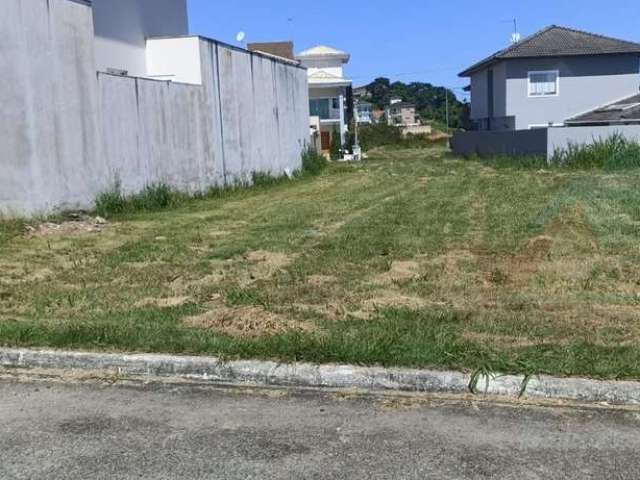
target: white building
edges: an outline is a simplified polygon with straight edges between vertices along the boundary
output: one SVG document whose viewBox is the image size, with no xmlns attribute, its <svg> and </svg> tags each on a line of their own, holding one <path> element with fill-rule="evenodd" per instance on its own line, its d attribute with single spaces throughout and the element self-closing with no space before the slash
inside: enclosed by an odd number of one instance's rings
<svg viewBox="0 0 640 480">
<path fill-rule="evenodd" d="M 141 77 L 154 76 L 154 67 L 148 57 L 147 40 L 152 38 L 185 36 L 189 34 L 187 0 L 92 0 L 95 38 L 95 53 L 97 69 L 101 71 L 128 73 L 128 75 Z"/>
<path fill-rule="evenodd" d="M 320 141 L 322 153 L 327 153 L 330 149 L 334 135 L 339 135 L 341 145 L 345 144 L 346 133 L 348 128 L 346 119 L 347 107 L 347 92 L 352 86 L 352 81 L 344 77 L 343 66 L 350 61 L 350 55 L 345 52 L 326 46 L 316 46 L 298 54 L 296 58 L 302 65 L 308 69 L 309 94 L 310 102 L 310 113 L 312 117 L 320 117 Z"/>
</svg>

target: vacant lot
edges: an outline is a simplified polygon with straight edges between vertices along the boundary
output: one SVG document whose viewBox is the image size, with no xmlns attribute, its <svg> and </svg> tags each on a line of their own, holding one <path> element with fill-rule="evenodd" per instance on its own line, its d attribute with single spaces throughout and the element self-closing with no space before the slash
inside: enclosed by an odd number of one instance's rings
<svg viewBox="0 0 640 480">
<path fill-rule="evenodd" d="M 334 166 L 318 178 L 231 193 L 216 199 L 194 201 L 178 209 L 110 218 L 105 226 L 82 223 L 38 226 L 25 232 L 19 224 L 3 224 L 0 234 L 0 345 L 148 351 L 353 363 L 640 378 L 640 170 L 616 172 L 502 168 L 448 157 L 441 149 L 379 152 L 361 166 Z"/>
</svg>

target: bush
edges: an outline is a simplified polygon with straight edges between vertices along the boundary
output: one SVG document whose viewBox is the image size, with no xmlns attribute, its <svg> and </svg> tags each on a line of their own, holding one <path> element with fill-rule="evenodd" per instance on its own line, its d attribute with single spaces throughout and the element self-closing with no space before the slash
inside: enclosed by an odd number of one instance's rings
<svg viewBox="0 0 640 480">
<path fill-rule="evenodd" d="M 426 135 L 421 135 L 409 134 L 403 137 L 401 128 L 383 123 L 367 125 L 359 127 L 360 146 L 366 151 L 378 147 L 419 148 L 426 148 L 441 144 L 445 146 L 448 144 L 448 137 L 443 137 L 435 140 Z"/>
<path fill-rule="evenodd" d="M 328 166 L 328 162 L 325 157 L 310 149 L 303 154 L 302 161 L 302 173 L 313 176 L 318 175 Z"/>
<path fill-rule="evenodd" d="M 178 192 L 165 184 L 153 184 L 146 187 L 140 193 L 128 196 L 125 196 L 122 190 L 120 181 L 116 181 L 113 188 L 109 191 L 99 194 L 96 200 L 96 211 L 98 215 L 104 216 L 141 211 L 155 211 L 177 206 L 182 203 L 189 197 L 185 194 Z"/>
<path fill-rule="evenodd" d="M 400 145 L 403 141 L 402 133 L 399 128 L 389 125 L 386 123 L 380 123 L 376 124 L 359 126 L 359 143 L 363 150 L 369 150 L 377 147 L 393 145 Z"/>
<path fill-rule="evenodd" d="M 342 158 L 342 151 L 343 147 L 341 144 L 341 138 L 335 131 L 332 136 L 330 148 L 330 156 L 332 160 L 338 160 Z"/>
<path fill-rule="evenodd" d="M 622 134 L 617 133 L 606 139 L 599 139 L 591 144 L 569 144 L 567 148 L 556 150 L 551 160 L 551 164 L 562 167 L 580 169 L 581 168 L 593 168 L 610 170 L 640 167 L 640 142 L 628 140 Z"/>
</svg>

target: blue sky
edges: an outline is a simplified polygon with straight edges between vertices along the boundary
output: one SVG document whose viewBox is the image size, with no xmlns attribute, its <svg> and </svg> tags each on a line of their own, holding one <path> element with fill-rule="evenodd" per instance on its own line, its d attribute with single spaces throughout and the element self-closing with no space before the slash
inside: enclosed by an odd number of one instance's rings
<svg viewBox="0 0 640 480">
<path fill-rule="evenodd" d="M 517 18 L 519 30 L 523 37 L 551 24 L 563 25 L 640 42 L 640 0 L 557 0 L 488 0 L 484 2 L 465 0 L 442 1 L 422 0 L 324 0 L 313 2 L 297 0 L 189 0 L 191 32 L 234 44 L 237 31 L 246 31 L 248 42 L 293 39 L 297 52 L 316 44 L 324 44 L 348 51 L 353 57 L 345 71 L 356 85 L 365 84 L 379 75 L 406 82 L 421 81 L 452 87 L 464 86 L 465 80 L 457 77 L 457 73 L 476 61 L 507 45 L 513 29 L 512 19 Z"/>
</svg>

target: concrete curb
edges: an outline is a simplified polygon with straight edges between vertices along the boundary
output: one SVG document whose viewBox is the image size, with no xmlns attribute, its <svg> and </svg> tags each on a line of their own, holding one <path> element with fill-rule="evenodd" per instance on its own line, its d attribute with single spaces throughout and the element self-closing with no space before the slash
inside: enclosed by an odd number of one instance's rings
<svg viewBox="0 0 640 480">
<path fill-rule="evenodd" d="M 371 367 L 359 367 L 344 365 L 319 365 L 304 363 L 287 364 L 265 361 L 225 361 L 217 358 L 143 354 L 133 355 L 17 349 L 0 349 L 0 367 L 7 369 L 30 369 L 115 372 L 119 375 L 139 377 L 178 377 L 189 380 L 222 384 L 328 388 L 343 388 L 376 391 L 385 391 L 487 395 L 517 398 L 569 400 L 591 403 L 606 403 L 614 405 L 640 405 L 640 382 L 615 382 L 543 376 L 532 377 L 490 374 L 473 375 L 457 372 Z"/>
</svg>

